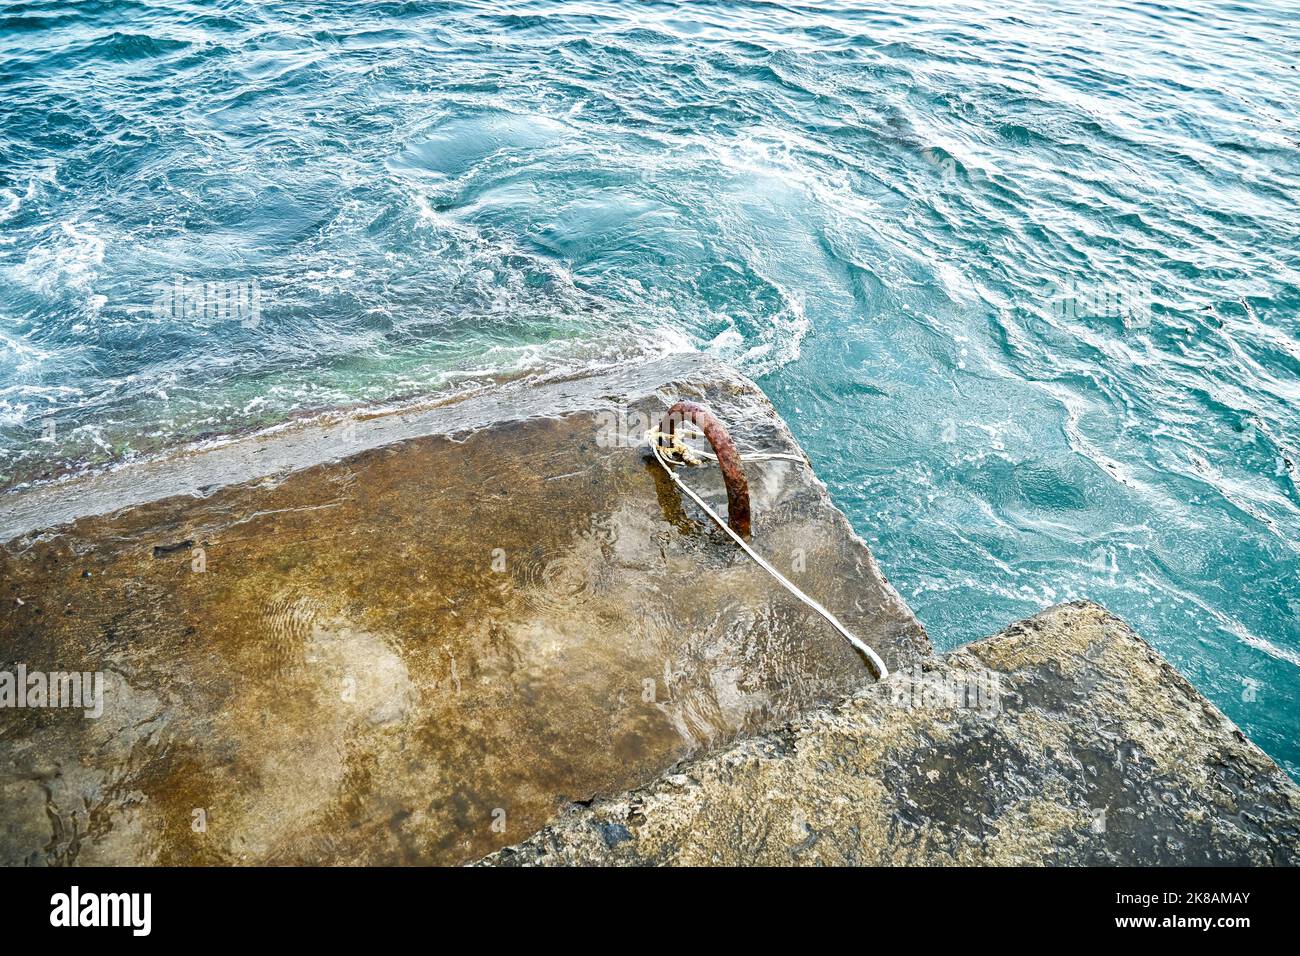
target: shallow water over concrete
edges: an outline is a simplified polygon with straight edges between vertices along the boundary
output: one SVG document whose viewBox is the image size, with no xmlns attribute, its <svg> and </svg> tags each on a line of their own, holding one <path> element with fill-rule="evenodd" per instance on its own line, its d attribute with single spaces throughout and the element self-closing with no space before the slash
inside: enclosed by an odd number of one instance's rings
<svg viewBox="0 0 1300 956">
<path fill-rule="evenodd" d="M 0 663 L 7 669 L 105 671 L 104 716 L 52 709 L 0 710 L 0 859 L 7 863 L 449 863 L 463 861 L 527 836 L 565 805 L 646 783 L 680 759 L 784 719 L 871 681 L 868 668 L 836 633 L 781 589 L 679 496 L 621 423 L 660 411 L 678 395 L 705 400 L 730 424 L 741 449 L 798 450 L 759 391 L 721 366 L 681 356 L 633 373 L 579 380 L 505 399 L 491 426 L 462 412 L 362 422 L 346 430 L 357 452 L 341 459 L 322 435 L 316 465 L 302 466 L 307 429 L 187 458 L 185 484 L 208 470 L 234 482 L 196 496 L 156 497 L 172 463 L 153 464 L 133 482 L 130 470 L 42 493 L 49 502 L 79 501 L 89 514 L 57 529 L 15 537 L 0 554 Z M 794 461 L 752 463 L 756 546 L 896 666 L 928 654 L 928 640 L 806 466 Z M 688 481 L 721 506 L 722 484 L 713 470 L 696 469 Z M 367 440 L 387 428 L 402 440 L 384 445 Z M 18 511 L 38 515 L 42 500 L 27 497 Z"/>
<path fill-rule="evenodd" d="M 720 865 L 733 866 L 848 865 L 1293 866 L 1300 858 L 1300 788 L 1127 625 L 1091 601 L 1056 606 L 967 647 L 901 670 L 829 707 L 812 711 L 784 726 L 683 765 L 650 786 L 573 811 L 525 841 L 483 860 L 493 865 Z"/>
</svg>

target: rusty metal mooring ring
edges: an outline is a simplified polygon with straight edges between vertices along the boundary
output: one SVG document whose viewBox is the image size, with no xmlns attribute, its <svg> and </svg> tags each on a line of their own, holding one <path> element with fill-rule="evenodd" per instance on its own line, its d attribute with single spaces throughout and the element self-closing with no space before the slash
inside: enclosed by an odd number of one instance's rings
<svg viewBox="0 0 1300 956">
<path fill-rule="evenodd" d="M 665 414 L 659 427 L 660 434 L 669 438 L 674 437 L 676 424 L 680 421 L 689 421 L 699 427 L 716 455 L 726 488 L 728 503 L 728 525 L 745 540 L 751 537 L 751 517 L 748 484 L 739 455 L 725 427 L 708 409 L 689 401 L 678 401 Z M 659 443 L 661 448 L 672 447 L 665 445 L 661 436 Z"/>
</svg>

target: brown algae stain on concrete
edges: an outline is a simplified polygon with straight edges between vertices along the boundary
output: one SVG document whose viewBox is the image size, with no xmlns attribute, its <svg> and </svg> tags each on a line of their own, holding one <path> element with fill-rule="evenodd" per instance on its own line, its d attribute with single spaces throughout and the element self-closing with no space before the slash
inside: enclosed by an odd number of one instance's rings
<svg viewBox="0 0 1300 956">
<path fill-rule="evenodd" d="M 5 862 L 198 863 L 459 862 L 523 838 L 568 803 L 645 784 L 678 759 L 782 720 L 869 682 L 869 671 L 844 642 L 678 501 L 657 468 L 635 447 L 601 447 L 591 411 L 575 411 L 368 449 L 345 459 L 186 497 L 160 500 L 12 541 L 0 554 L 0 645 L 5 660 L 50 669 L 112 670 L 121 677 L 99 722 L 61 711 L 10 711 L 0 716 L 0 787 L 7 799 L 0 854 Z M 823 600 L 895 665 L 928 653 L 928 642 L 808 471 L 790 463 L 775 463 L 756 494 L 756 540 L 777 557 L 801 549 L 802 585 Z M 789 435 L 744 380 L 703 396 L 761 447 L 790 450 Z M 722 488 L 703 472 L 691 479 L 716 500 Z M 634 397 L 650 413 L 664 402 L 654 394 Z"/>
</svg>

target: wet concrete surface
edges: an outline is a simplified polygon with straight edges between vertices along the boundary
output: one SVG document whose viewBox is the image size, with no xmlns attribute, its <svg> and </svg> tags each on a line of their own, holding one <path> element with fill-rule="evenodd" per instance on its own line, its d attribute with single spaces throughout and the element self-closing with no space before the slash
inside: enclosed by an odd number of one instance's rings
<svg viewBox="0 0 1300 956">
<path fill-rule="evenodd" d="M 641 428 L 679 397 L 705 402 L 727 423 L 742 451 L 799 451 L 760 391 L 727 368 L 697 356 L 676 356 L 636 369 L 533 387 L 504 388 L 458 402 L 314 422 L 0 498 L 0 671 L 95 671 L 106 675 L 103 716 L 55 708 L 0 709 L 0 864 L 458 863 L 521 840 L 566 808 L 647 784 L 679 761 L 761 731 L 872 682 L 867 666 L 832 629 L 782 590 L 678 494 L 639 443 Z M 756 547 L 898 668 L 929 655 L 929 641 L 806 464 L 772 460 L 749 465 Z M 725 495 L 715 467 L 685 475 L 714 506 L 725 511 Z"/>
<path fill-rule="evenodd" d="M 889 678 L 779 728 L 679 766 L 651 786 L 571 811 L 536 835 L 483 861 L 487 865 L 1293 865 L 1300 863 L 1300 788 L 1129 627 L 1096 604 L 1076 602 L 1047 610 L 992 637 L 893 673 Z"/>
</svg>

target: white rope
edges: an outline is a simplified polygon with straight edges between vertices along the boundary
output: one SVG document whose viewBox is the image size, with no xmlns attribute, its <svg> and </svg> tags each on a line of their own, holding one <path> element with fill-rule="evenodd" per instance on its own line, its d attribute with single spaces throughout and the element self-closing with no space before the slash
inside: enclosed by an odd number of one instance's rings
<svg viewBox="0 0 1300 956">
<path fill-rule="evenodd" d="M 831 624 L 850 644 L 867 657 L 879 680 L 887 678 L 889 673 L 886 664 L 873 649 L 854 635 L 829 611 L 819 603 L 806 595 L 744 541 L 703 499 L 687 486 L 673 470 L 659 448 L 659 438 L 674 441 L 672 436 L 663 435 L 656 429 L 647 430 L 645 437 L 656 459 L 675 484 L 701 508 L 742 550 L 797 598 Z"/>
</svg>

